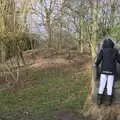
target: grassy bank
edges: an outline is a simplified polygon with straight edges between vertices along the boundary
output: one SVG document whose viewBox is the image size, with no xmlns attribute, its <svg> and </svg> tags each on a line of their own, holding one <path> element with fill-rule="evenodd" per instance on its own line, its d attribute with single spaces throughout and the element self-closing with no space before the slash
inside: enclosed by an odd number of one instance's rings
<svg viewBox="0 0 120 120">
<path fill-rule="evenodd" d="M 66 109 L 76 112 L 80 111 L 82 109 L 88 93 L 89 91 L 89 82 L 90 76 L 79 66 L 80 67 L 75 68 L 75 66 L 71 66 L 73 67 L 57 67 L 42 69 L 31 69 L 27 70 L 27 74 L 29 75 L 28 80 L 24 80 L 24 88 L 16 90 L 13 92 L 7 91 L 0 93 L 0 118 L 6 120 L 55 120 L 56 118 L 57 113 Z M 21 74 L 21 79 L 25 77 L 25 73 L 24 70 Z M 74 70 L 71 68 L 74 67 Z"/>
</svg>

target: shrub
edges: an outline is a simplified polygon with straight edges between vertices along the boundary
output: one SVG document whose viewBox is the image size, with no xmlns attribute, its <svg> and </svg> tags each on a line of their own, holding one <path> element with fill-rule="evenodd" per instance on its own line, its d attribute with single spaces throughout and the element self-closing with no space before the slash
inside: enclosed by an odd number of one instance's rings
<svg viewBox="0 0 120 120">
<path fill-rule="evenodd" d="M 0 36 L 0 49 L 1 47 L 0 51 L 0 55 L 1 59 L 3 57 L 2 53 L 6 54 L 5 55 L 5 60 L 10 58 L 11 57 L 18 55 L 19 53 L 24 51 L 29 50 L 36 47 L 37 43 L 37 40 L 36 40 L 32 38 L 31 40 L 30 33 L 26 33 L 22 32 L 20 33 L 1 33 Z"/>
</svg>

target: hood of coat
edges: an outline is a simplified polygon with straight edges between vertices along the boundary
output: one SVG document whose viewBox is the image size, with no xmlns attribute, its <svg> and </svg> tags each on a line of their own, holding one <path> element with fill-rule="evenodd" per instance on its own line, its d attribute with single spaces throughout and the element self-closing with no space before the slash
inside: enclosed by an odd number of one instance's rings
<svg viewBox="0 0 120 120">
<path fill-rule="evenodd" d="M 106 48 L 113 48 L 114 46 L 114 42 L 110 39 L 105 39 L 103 43 L 102 49 L 103 47 L 103 49 Z"/>
</svg>

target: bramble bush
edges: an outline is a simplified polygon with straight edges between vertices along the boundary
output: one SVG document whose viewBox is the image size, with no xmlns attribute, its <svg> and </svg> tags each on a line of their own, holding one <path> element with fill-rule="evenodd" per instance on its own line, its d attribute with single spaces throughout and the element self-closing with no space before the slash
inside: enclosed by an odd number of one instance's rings
<svg viewBox="0 0 120 120">
<path fill-rule="evenodd" d="M 22 33 L 0 33 L 0 49 L 1 47 L 0 52 L 0 57 L 2 57 L 2 52 L 6 53 L 5 54 L 5 59 L 8 59 L 19 54 L 21 52 L 35 48 L 37 44 L 37 40 L 35 40 L 32 36 L 31 38 L 30 33 L 20 32 Z"/>
</svg>

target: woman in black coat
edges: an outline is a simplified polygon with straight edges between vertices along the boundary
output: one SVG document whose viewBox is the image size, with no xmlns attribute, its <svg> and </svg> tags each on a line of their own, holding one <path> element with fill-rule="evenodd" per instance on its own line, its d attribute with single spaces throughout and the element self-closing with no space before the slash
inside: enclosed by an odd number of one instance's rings
<svg viewBox="0 0 120 120">
<path fill-rule="evenodd" d="M 104 93 L 105 86 L 107 86 L 107 95 L 108 105 L 111 105 L 112 99 L 113 90 L 113 86 L 115 78 L 116 72 L 116 63 L 119 62 L 120 64 L 120 59 L 117 49 L 114 48 L 114 44 L 112 40 L 110 39 L 105 39 L 103 43 L 102 48 L 100 51 L 99 55 L 98 56 L 95 64 L 98 69 L 99 64 L 101 63 L 100 79 L 100 81 L 98 93 L 98 98 L 97 98 L 98 100 L 97 101 L 99 105 L 102 103 L 103 91 Z"/>
</svg>

